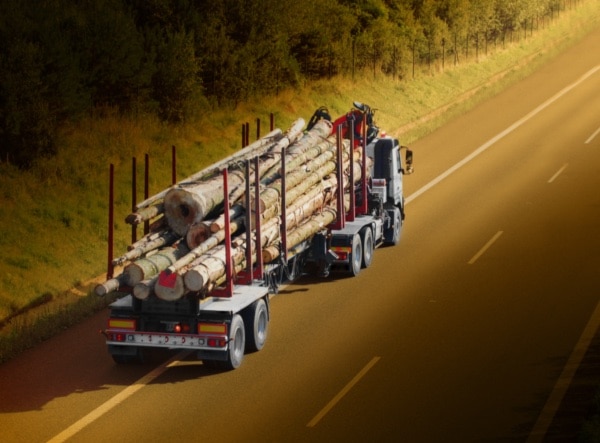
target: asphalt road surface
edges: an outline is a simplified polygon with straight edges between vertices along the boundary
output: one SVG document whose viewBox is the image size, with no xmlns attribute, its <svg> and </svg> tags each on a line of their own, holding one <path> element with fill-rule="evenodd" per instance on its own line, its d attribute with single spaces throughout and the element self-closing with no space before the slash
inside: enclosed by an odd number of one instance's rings
<svg viewBox="0 0 600 443">
<path fill-rule="evenodd" d="M 600 225 L 600 33 L 599 29 L 529 77 L 414 144 L 416 173 L 406 178 L 407 218 L 400 245 L 376 250 L 373 265 L 355 278 L 300 279 L 272 299 L 269 338 L 262 352 L 247 355 L 241 368 L 231 372 L 213 372 L 186 354 L 157 353 L 149 363 L 133 366 L 114 365 L 97 330 L 104 327 L 106 311 L 0 366 L 0 439 L 4 441 L 151 442 L 178 441 L 259 442 L 388 441 L 427 442 L 522 441 L 543 439 L 589 336 L 596 332 L 599 315 Z"/>
</svg>

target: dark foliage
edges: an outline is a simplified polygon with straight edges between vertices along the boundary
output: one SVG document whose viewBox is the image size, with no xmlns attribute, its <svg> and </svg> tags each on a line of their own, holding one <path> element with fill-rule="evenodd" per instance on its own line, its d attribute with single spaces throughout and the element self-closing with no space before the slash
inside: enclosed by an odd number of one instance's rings
<svg viewBox="0 0 600 443">
<path fill-rule="evenodd" d="M 303 79 L 329 78 L 334 75 L 352 75 L 362 69 L 380 75 L 403 76 L 402 59 L 428 64 L 447 56 L 455 58 L 482 50 L 487 43 L 533 27 L 534 22 L 556 15 L 568 0 L 517 0 L 508 3 L 500 0 L 355 0 L 284 2 L 276 0 L 47 0 L 0 1 L 0 161 L 8 161 L 26 169 L 36 158 L 53 154 L 56 129 L 65 121 L 106 108 L 120 112 L 151 112 L 170 122 L 184 122 L 197 107 L 229 105 L 263 94 L 274 94 L 283 87 L 295 86 Z"/>
</svg>

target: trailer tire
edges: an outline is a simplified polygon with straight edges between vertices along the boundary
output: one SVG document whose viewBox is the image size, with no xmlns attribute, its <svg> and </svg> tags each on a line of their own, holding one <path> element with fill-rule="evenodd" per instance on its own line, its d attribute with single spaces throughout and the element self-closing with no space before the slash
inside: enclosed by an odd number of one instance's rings
<svg viewBox="0 0 600 443">
<path fill-rule="evenodd" d="M 368 268 L 372 262 L 373 258 L 374 247 L 373 232 L 370 227 L 365 227 L 367 228 L 363 228 L 361 237 L 362 237 L 363 249 L 362 268 Z"/>
<path fill-rule="evenodd" d="M 233 316 L 230 326 L 229 339 L 229 346 L 227 358 L 223 365 L 224 369 L 229 370 L 237 369 L 242 363 L 244 357 L 245 347 L 245 330 L 243 318 L 238 314 Z"/>
<path fill-rule="evenodd" d="M 246 352 L 255 352 L 259 351 L 263 348 L 267 338 L 268 330 L 269 314 L 267 304 L 264 299 L 259 299 L 247 308 L 245 309 L 243 318 L 246 330 Z"/>
<path fill-rule="evenodd" d="M 349 265 L 350 269 L 349 270 L 352 276 L 357 276 L 360 272 L 362 266 L 363 260 L 363 246 L 360 234 L 353 235 L 351 255 Z"/>
</svg>

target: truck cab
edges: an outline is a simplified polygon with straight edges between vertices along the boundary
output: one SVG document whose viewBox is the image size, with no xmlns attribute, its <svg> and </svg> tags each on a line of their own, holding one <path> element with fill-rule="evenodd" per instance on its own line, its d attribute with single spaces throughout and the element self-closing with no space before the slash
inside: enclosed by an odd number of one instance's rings
<svg viewBox="0 0 600 443">
<path fill-rule="evenodd" d="M 404 217 L 403 175 L 413 173 L 412 158 L 412 152 L 406 147 L 400 145 L 398 140 L 390 137 L 385 137 L 376 139 L 367 146 L 366 154 L 372 161 L 371 175 L 373 192 L 380 195 L 385 207 L 397 207 L 400 209 L 403 221 Z M 401 152 L 402 148 L 406 150 L 405 169 L 402 161 Z"/>
</svg>

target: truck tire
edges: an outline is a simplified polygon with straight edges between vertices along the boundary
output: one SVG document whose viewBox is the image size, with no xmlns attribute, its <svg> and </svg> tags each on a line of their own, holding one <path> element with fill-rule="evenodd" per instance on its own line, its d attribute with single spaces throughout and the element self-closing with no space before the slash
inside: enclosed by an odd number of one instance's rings
<svg viewBox="0 0 600 443">
<path fill-rule="evenodd" d="M 350 257 L 349 270 L 352 276 L 357 276 L 361 269 L 363 261 L 363 245 L 360 234 L 355 234 L 353 237 L 351 255 Z"/>
<path fill-rule="evenodd" d="M 229 346 L 227 358 L 223 365 L 224 369 L 229 370 L 237 369 L 242 363 L 244 357 L 245 347 L 245 329 L 242 317 L 238 314 L 233 316 L 230 327 L 229 338 Z"/>
<path fill-rule="evenodd" d="M 372 262 L 373 258 L 374 247 L 373 232 L 371 228 L 367 227 L 362 229 L 361 234 L 363 246 L 363 251 L 362 268 L 368 268 Z"/>
<path fill-rule="evenodd" d="M 267 305 L 264 299 L 259 299 L 247 308 L 245 309 L 243 318 L 246 329 L 245 334 L 247 338 L 246 341 L 246 352 L 255 352 L 259 351 L 263 348 L 267 338 L 268 330 L 269 315 Z"/>
<path fill-rule="evenodd" d="M 391 212 L 392 218 L 393 223 L 391 227 L 387 228 L 384 233 L 384 244 L 387 245 L 393 246 L 398 244 L 400 239 L 400 233 L 402 225 L 402 220 L 400 210 L 398 207 L 394 207 Z"/>
</svg>

